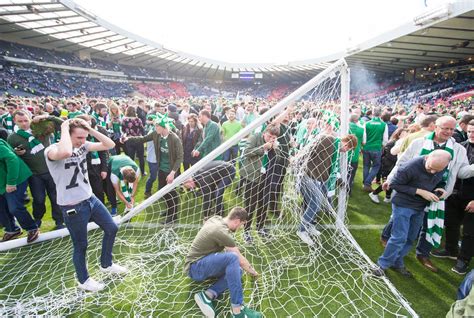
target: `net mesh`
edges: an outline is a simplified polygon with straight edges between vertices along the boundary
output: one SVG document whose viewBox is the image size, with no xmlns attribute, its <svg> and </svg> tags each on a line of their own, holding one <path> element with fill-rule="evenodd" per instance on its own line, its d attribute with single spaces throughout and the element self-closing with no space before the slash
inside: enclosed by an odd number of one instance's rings
<svg viewBox="0 0 474 318">
<path fill-rule="evenodd" d="M 247 147 L 227 165 L 201 169 L 193 177 L 198 186 L 193 190 L 184 189 L 181 183 L 163 198 L 153 197 L 152 203 L 130 220 L 121 224 L 114 247 L 114 262 L 127 267 L 131 273 L 121 278 L 107 276 L 99 271 L 102 230 L 89 231 L 88 266 L 90 275 L 106 284 L 106 289 L 98 293 L 86 293 L 78 290 L 72 259 L 72 244 L 68 236 L 0 253 L 0 317 L 29 315 L 114 317 L 149 316 L 198 317 L 202 315 L 193 298 L 193 294 L 204 289 L 213 281 L 193 282 L 183 271 L 185 257 L 206 215 L 222 212 L 226 214 L 233 206 L 242 206 L 253 212 L 254 219 L 250 228 L 236 233 L 236 240 L 242 252 L 260 274 L 258 280 L 243 274 L 244 299 L 249 306 L 262 312 L 265 317 L 296 316 L 317 316 L 360 317 L 410 315 L 401 297 L 387 281 L 370 275 L 371 263 L 361 251 L 346 228 L 347 219 L 337 213 L 346 208 L 346 175 L 332 186 L 322 187 L 308 178 L 310 169 L 336 176 L 345 169 L 332 169 L 337 148 L 332 142 L 324 146 L 321 136 L 338 135 L 340 128 L 340 99 L 341 85 L 340 74 L 336 74 L 322 81 L 294 105 L 303 115 L 300 123 L 283 123 L 275 148 L 278 155 L 270 158 L 263 174 L 262 146 L 252 147 L 251 135 L 247 136 Z M 316 205 L 315 226 L 308 222 L 303 223 L 314 245 L 305 244 L 297 234 L 301 228 L 302 216 L 308 207 Z M 176 222 L 172 224 L 164 224 L 169 215 L 166 199 L 170 202 L 171 195 L 179 199 Z M 217 310 L 227 314 L 230 303 L 229 296 L 227 292 L 218 301 Z M 242 169 L 253 163 L 256 173 L 250 176 Z M 337 158 L 341 162 L 347 158 L 343 155 Z M 304 200 L 305 190 L 311 198 Z M 230 167 L 235 167 L 235 177 Z"/>
</svg>

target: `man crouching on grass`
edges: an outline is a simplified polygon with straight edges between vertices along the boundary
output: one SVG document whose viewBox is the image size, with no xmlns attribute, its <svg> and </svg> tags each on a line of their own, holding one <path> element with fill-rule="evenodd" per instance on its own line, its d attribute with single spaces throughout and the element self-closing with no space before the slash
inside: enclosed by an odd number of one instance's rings
<svg viewBox="0 0 474 318">
<path fill-rule="evenodd" d="M 250 318 L 263 316 L 258 312 L 253 310 L 243 305 L 243 293 L 241 275 L 242 273 L 241 268 L 256 278 L 258 274 L 245 257 L 240 252 L 231 233 L 236 231 L 246 223 L 248 215 L 245 209 L 240 207 L 234 207 L 230 212 L 227 217 L 214 216 L 207 220 L 198 233 L 192 244 L 185 261 L 185 271 L 193 281 L 203 281 L 212 278 L 217 278 L 216 282 L 206 290 L 198 293 L 193 297 L 205 316 L 213 318 L 216 316 L 214 306 L 212 301 L 221 295 L 225 290 L 229 289 L 231 304 L 231 312 L 233 317 L 245 317 Z"/>
</svg>

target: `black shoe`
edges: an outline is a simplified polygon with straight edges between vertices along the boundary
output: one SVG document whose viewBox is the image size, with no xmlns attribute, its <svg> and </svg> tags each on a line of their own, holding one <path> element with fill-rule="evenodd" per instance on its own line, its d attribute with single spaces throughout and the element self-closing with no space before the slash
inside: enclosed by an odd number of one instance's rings
<svg viewBox="0 0 474 318">
<path fill-rule="evenodd" d="M 270 237 L 270 233 L 268 229 L 263 228 L 257 231 L 257 232 L 259 236 L 263 239 L 269 239 Z"/>
<path fill-rule="evenodd" d="M 460 259 L 457 259 L 456 265 L 451 269 L 454 272 L 460 275 L 464 275 L 467 273 L 469 265 L 468 262 L 466 262 Z"/>
<path fill-rule="evenodd" d="M 441 250 L 431 251 L 431 255 L 438 258 L 448 258 L 453 260 L 457 260 L 457 255 L 452 253 L 451 253 L 445 249 L 443 249 Z"/>
<path fill-rule="evenodd" d="M 380 277 L 384 277 L 385 275 L 385 270 L 378 266 L 376 267 L 371 269 L 372 274 L 375 276 Z"/>
<path fill-rule="evenodd" d="M 393 268 L 393 270 L 399 273 L 403 276 L 408 278 L 412 278 L 413 276 L 413 274 L 409 271 L 405 268 L 407 267 L 403 267 L 399 268 Z"/>
<path fill-rule="evenodd" d="M 27 243 L 31 243 L 36 240 L 38 239 L 40 232 L 39 228 L 34 230 L 28 231 L 27 242 Z"/>
<path fill-rule="evenodd" d="M 149 198 L 151 196 L 151 192 L 145 192 L 144 194 L 144 198 L 145 200 Z"/>
<path fill-rule="evenodd" d="M 2 240 L 0 242 L 5 242 L 16 238 L 22 235 L 22 231 L 20 230 L 17 231 L 13 233 L 5 233 L 3 236 Z"/>
<path fill-rule="evenodd" d="M 253 243 L 253 239 L 250 233 L 248 232 L 244 232 L 243 236 L 244 240 L 247 244 L 251 244 Z"/>
</svg>

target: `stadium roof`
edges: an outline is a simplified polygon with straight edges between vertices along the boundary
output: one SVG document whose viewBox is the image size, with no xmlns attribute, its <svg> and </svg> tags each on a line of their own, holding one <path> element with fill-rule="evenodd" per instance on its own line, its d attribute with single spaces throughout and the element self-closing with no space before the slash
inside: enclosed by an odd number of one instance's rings
<svg viewBox="0 0 474 318">
<path fill-rule="evenodd" d="M 236 72 L 254 72 L 282 78 L 306 79 L 318 73 L 338 58 L 345 57 L 352 68 L 363 68 L 376 73 L 399 74 L 407 69 L 465 59 L 474 58 L 474 1 L 460 1 L 442 6 L 423 15 L 416 17 L 410 22 L 370 40 L 332 55 L 309 60 L 288 62 L 287 64 L 238 64 L 214 60 L 166 48 L 162 45 L 129 32 L 111 24 L 69 0 L 0 0 L 0 31 L 3 39 L 50 49 L 84 54 L 93 57 L 138 66 L 161 69 L 177 75 L 217 79 L 230 78 L 230 74 Z"/>
</svg>

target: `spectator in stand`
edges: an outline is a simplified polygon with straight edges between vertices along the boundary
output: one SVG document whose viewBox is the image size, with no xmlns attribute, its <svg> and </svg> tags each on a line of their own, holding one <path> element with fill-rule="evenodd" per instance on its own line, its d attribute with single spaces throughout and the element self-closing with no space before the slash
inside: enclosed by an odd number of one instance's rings
<svg viewBox="0 0 474 318">
<path fill-rule="evenodd" d="M 140 137 L 145 135 L 145 130 L 142 122 L 137 116 L 135 107 L 129 106 L 126 110 L 125 116 L 122 121 L 122 133 L 123 131 L 122 141 L 129 137 Z M 126 141 L 124 142 L 125 148 L 125 154 L 133 160 L 135 160 L 135 155 L 137 155 L 139 161 L 140 171 L 146 176 L 145 169 L 144 147 L 143 143 L 131 143 Z"/>
<path fill-rule="evenodd" d="M 431 252 L 434 257 L 444 258 L 457 259 L 456 265 L 451 269 L 456 273 L 462 275 L 466 274 L 468 270 L 470 261 L 474 255 L 474 177 L 463 180 L 458 179 L 453 192 L 446 202 L 445 229 L 446 237 L 445 248 L 440 250 Z M 474 164 L 474 119 L 467 124 L 467 131 L 468 139 L 460 144 L 466 149 L 469 164 Z M 460 252 L 458 248 L 461 224 L 463 231 Z"/>
<path fill-rule="evenodd" d="M 236 134 L 243 128 L 240 122 L 236 120 L 235 115 L 236 115 L 234 109 L 229 109 L 226 114 L 228 120 L 223 123 L 222 126 L 223 138 L 224 142 L 228 140 Z M 224 161 L 230 161 L 236 159 L 238 155 L 238 141 L 234 145 L 227 149 L 224 153 Z"/>
<path fill-rule="evenodd" d="M 351 167 L 349 179 L 349 194 L 351 194 L 353 187 L 355 177 L 358 167 L 360 153 L 363 145 L 364 137 L 364 128 L 358 124 L 360 117 L 354 112 L 350 117 L 349 129 L 349 133 L 357 137 L 357 144 L 355 148 L 349 152 L 348 157 Z"/>
<path fill-rule="evenodd" d="M 37 225 L 27 210 L 24 205 L 24 194 L 27 188 L 28 183 L 28 179 L 32 174 L 28 167 L 15 153 L 13 148 L 4 140 L 0 138 L 0 222 L 5 228 L 5 234 L 3 235 L 2 242 L 8 241 L 16 238 L 22 235 L 22 231 L 16 224 L 15 219 L 18 221 L 21 227 L 28 232 L 27 242 L 30 243 L 34 241 L 38 238 L 40 232 Z"/>
<path fill-rule="evenodd" d="M 187 123 L 182 132 L 183 153 L 184 157 L 183 162 L 184 168 L 185 170 L 189 168 L 196 163 L 199 159 L 199 157 L 193 157 L 192 154 L 197 144 L 202 141 L 202 129 L 199 124 L 198 117 L 194 114 L 190 114 L 188 117 Z"/>
<path fill-rule="evenodd" d="M 25 162 L 32 172 L 32 176 L 29 179 L 29 183 L 31 194 L 33 198 L 33 216 L 38 227 L 41 227 L 43 217 L 46 212 L 46 207 L 45 203 L 47 194 L 51 202 L 51 209 L 52 217 L 56 225 L 55 229 L 60 229 L 64 227 L 64 219 L 57 203 L 57 199 L 56 186 L 46 164 L 43 150 L 51 144 L 50 135 L 60 128 L 62 121 L 61 119 L 47 115 L 36 116 L 33 121 L 33 125 L 38 124 L 41 120 L 43 123 L 50 122 L 52 127 L 49 133 L 37 138 L 31 130 L 32 122 L 28 114 L 18 109 L 13 115 L 15 123 L 18 129 L 8 137 L 8 143 L 15 149 L 15 153 Z"/>
<path fill-rule="evenodd" d="M 458 124 L 455 131 L 453 135 L 453 137 L 457 143 L 461 143 L 467 141 L 468 137 L 467 133 L 468 123 L 473 120 L 474 120 L 474 115 L 467 114 L 463 116 L 462 116 L 460 120 L 459 119 Z"/>
<path fill-rule="evenodd" d="M 364 131 L 365 140 L 363 142 L 364 146 L 363 151 L 363 179 L 364 191 L 368 192 L 372 192 L 373 190 L 371 186 L 372 182 L 376 176 L 381 166 L 382 147 L 388 142 L 388 126 L 380 119 L 381 112 L 380 108 L 374 108 L 372 119 L 365 124 Z"/>
<path fill-rule="evenodd" d="M 196 158 L 203 158 L 210 153 L 215 149 L 220 146 L 221 143 L 220 128 L 218 124 L 211 120 L 211 114 L 206 110 L 202 110 L 199 114 L 199 120 L 203 127 L 203 137 L 202 142 L 198 143 L 191 155 Z M 216 160 L 221 160 L 221 155 L 220 155 L 213 159 Z"/>
<path fill-rule="evenodd" d="M 424 210 L 430 202 L 439 202 L 440 198 L 446 195 L 444 188 L 445 184 L 443 179 L 443 175 L 452 158 L 450 152 L 438 149 L 431 152 L 429 155 L 417 157 L 406 162 L 394 175 L 391 181 L 391 185 L 396 191 L 392 200 L 392 217 L 393 223 L 392 234 L 386 245 L 384 252 L 377 262 L 378 267 L 373 270 L 373 274 L 377 276 L 384 276 L 387 269 L 391 268 L 406 277 L 412 277 L 412 274 L 406 268 L 404 262 L 404 258 L 409 252 L 414 241 L 415 241 L 422 226 L 423 220 L 425 214 Z"/>
<path fill-rule="evenodd" d="M 382 159 L 382 163 L 380 171 L 381 175 L 381 180 L 385 181 L 388 176 L 395 165 L 397 161 L 397 155 L 394 155 L 390 152 L 396 143 L 404 138 L 408 132 L 408 130 L 404 128 L 398 128 L 392 135 L 389 142 L 383 147 Z M 375 203 L 380 203 L 378 196 L 379 193 L 383 191 L 381 184 L 373 192 L 369 193 L 370 199 Z M 391 202 L 391 189 L 387 189 L 385 198 L 384 202 L 388 203 Z"/>
</svg>

